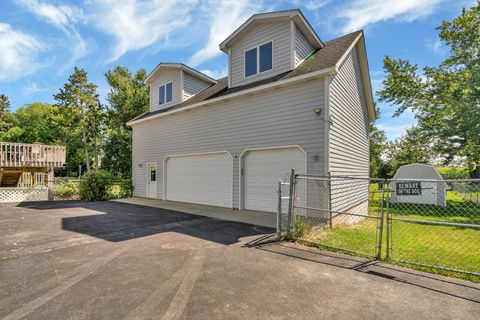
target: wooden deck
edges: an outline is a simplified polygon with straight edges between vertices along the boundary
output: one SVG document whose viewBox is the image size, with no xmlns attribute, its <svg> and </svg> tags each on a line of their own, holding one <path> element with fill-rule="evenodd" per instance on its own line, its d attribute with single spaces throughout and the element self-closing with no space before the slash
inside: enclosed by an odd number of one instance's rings
<svg viewBox="0 0 480 320">
<path fill-rule="evenodd" d="M 0 168 L 10 167 L 11 168 L 30 168 L 34 167 L 39 168 L 39 167 L 46 168 L 62 167 L 66 161 L 66 146 L 35 144 L 0 142 Z"/>
</svg>

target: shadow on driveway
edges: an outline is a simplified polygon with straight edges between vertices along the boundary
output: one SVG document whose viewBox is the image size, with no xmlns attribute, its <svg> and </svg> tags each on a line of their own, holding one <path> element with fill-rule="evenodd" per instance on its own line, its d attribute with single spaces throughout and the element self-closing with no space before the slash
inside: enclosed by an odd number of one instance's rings
<svg viewBox="0 0 480 320">
<path fill-rule="evenodd" d="M 377 261 L 371 261 L 358 257 L 334 253 L 335 252 L 323 251 L 291 243 L 284 243 L 278 242 L 274 243 L 259 244 L 256 248 L 262 250 L 304 260 L 356 271 L 419 287 L 454 297 L 473 302 L 480 303 L 480 285 L 470 282 L 458 279 L 445 277 L 387 264 Z"/>
<path fill-rule="evenodd" d="M 90 203 L 74 201 L 65 201 L 61 202 L 49 202 L 23 203 L 18 206 L 40 210 L 67 210 L 71 216 L 61 218 L 62 229 L 65 230 L 88 235 L 114 242 L 118 242 L 165 232 L 175 232 L 226 245 L 237 243 L 242 237 L 261 235 L 274 232 L 273 229 L 235 222 L 206 217 L 170 210 L 138 205 L 107 201 Z"/>
</svg>

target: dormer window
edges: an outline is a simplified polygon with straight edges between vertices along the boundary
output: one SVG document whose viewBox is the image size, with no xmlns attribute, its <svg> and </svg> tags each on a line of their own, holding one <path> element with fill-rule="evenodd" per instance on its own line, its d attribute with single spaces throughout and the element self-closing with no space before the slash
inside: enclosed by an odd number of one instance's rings
<svg viewBox="0 0 480 320">
<path fill-rule="evenodd" d="M 245 77 L 251 76 L 271 70 L 272 70 L 273 66 L 273 42 L 271 41 L 256 47 L 245 51 Z"/>
<path fill-rule="evenodd" d="M 160 105 L 168 103 L 172 101 L 173 93 L 173 84 L 172 82 L 168 82 L 168 83 L 159 86 L 159 103 Z"/>
</svg>

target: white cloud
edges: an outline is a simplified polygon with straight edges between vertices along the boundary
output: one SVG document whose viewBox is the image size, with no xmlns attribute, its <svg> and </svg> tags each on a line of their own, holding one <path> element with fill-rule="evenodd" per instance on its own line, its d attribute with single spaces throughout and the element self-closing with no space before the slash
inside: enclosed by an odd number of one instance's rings
<svg viewBox="0 0 480 320">
<path fill-rule="evenodd" d="M 0 80 L 14 79 L 34 72 L 45 64 L 38 62 L 38 54 L 46 49 L 46 45 L 32 35 L 12 29 L 11 25 L 4 23 L 0 23 L 0 76 Z"/>
<path fill-rule="evenodd" d="M 225 69 L 217 70 L 206 69 L 199 71 L 215 79 L 219 79 L 228 75 L 228 70 L 227 68 L 223 68 Z"/>
<path fill-rule="evenodd" d="M 82 9 L 75 6 L 61 5 L 53 5 L 49 3 L 43 2 L 36 0 L 17 0 L 18 3 L 27 10 L 33 13 L 38 16 L 46 19 L 48 23 L 60 28 L 68 26 L 71 22 L 76 23 L 84 20 L 84 15 Z"/>
<path fill-rule="evenodd" d="M 44 21 L 64 32 L 67 38 L 67 43 L 65 44 L 70 50 L 71 54 L 64 68 L 67 68 L 74 64 L 74 62 L 88 54 L 88 49 L 85 41 L 76 28 L 75 24 L 85 22 L 85 18 L 83 10 L 77 6 L 61 5 L 54 5 L 50 3 L 36 0 L 18 0 L 17 3 L 23 7 L 23 8 Z"/>
<path fill-rule="evenodd" d="M 52 90 L 53 89 L 48 87 L 42 88 L 44 87 L 39 87 L 37 83 L 35 82 L 31 82 L 24 86 L 22 90 L 24 94 L 28 95 L 40 92 Z"/>
<path fill-rule="evenodd" d="M 448 52 L 448 48 L 439 40 L 441 39 L 437 39 L 433 40 L 427 40 L 425 43 L 426 47 L 428 48 L 436 54 L 440 56 L 446 56 Z"/>
<path fill-rule="evenodd" d="M 110 57 L 109 62 L 115 61 L 129 51 L 136 50 L 148 47 L 162 39 L 167 39 L 171 32 L 188 26 L 191 19 L 190 15 L 197 4 L 197 0 L 185 0 L 181 1 L 173 0 L 151 0 L 147 1 L 131 0 L 126 0 L 121 2 L 114 0 L 95 0 L 90 2 L 91 8 L 88 20 L 92 22 L 94 26 L 103 32 L 111 35 L 115 38 L 116 42 Z"/>
<path fill-rule="evenodd" d="M 219 45 L 225 39 L 237 28 L 253 14 L 261 11 L 259 6 L 255 1 L 239 0 L 225 0 L 221 1 L 217 0 L 212 0 L 204 4 L 204 8 L 208 8 L 206 19 L 210 22 L 209 27 L 209 37 L 207 43 L 195 54 L 190 58 L 189 65 L 194 67 L 220 54 Z"/>
<path fill-rule="evenodd" d="M 355 0 L 347 8 L 343 8 L 336 16 L 348 20 L 342 29 L 342 33 L 346 33 L 361 29 L 371 24 L 388 20 L 393 19 L 400 21 L 410 22 L 429 15 L 433 13 L 439 4 L 447 0 L 404 0 L 400 1 L 396 0 Z"/>
<path fill-rule="evenodd" d="M 313 1 L 308 1 L 305 5 L 305 7 L 309 10 L 314 11 L 325 6 L 326 5 L 331 1 L 329 0 L 311 0 Z"/>
</svg>

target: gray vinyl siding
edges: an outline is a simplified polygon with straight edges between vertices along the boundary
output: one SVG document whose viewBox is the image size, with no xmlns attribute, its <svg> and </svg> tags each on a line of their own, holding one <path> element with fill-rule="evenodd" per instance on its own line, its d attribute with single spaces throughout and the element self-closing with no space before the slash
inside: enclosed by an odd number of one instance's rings
<svg viewBox="0 0 480 320">
<path fill-rule="evenodd" d="M 183 72 L 184 90 L 184 94 L 183 99 L 186 100 L 188 99 L 197 93 L 205 89 L 211 85 L 207 83 L 206 82 L 193 76 L 186 72 Z"/>
<path fill-rule="evenodd" d="M 181 83 L 181 71 L 175 67 L 170 69 L 162 69 L 152 80 L 150 87 L 150 110 L 153 111 L 157 110 L 177 104 L 183 101 Z M 159 105 L 159 86 L 171 81 L 173 83 L 172 102 L 167 104 Z"/>
<path fill-rule="evenodd" d="M 366 102 L 361 79 L 361 75 L 355 47 L 340 67 L 330 84 L 330 114 L 332 122 L 329 135 L 329 163 L 330 173 L 335 176 L 369 177 L 369 122 Z M 345 210 L 368 200 L 368 182 L 360 180 L 348 180 L 343 183 L 332 183 L 332 210 Z"/>
<path fill-rule="evenodd" d="M 319 119 L 311 110 L 315 108 L 324 108 L 324 79 L 318 79 L 279 90 L 274 90 L 217 104 L 143 122 L 133 126 L 133 179 L 135 196 L 146 196 L 146 162 L 158 162 L 158 181 L 157 190 L 158 198 L 163 198 L 163 161 L 167 155 L 174 155 L 220 151 L 229 151 L 234 158 L 233 179 L 233 208 L 239 208 L 239 158 L 244 149 L 293 145 L 300 145 L 307 153 L 307 173 L 316 174 L 325 174 L 324 143 L 325 136 L 324 119 Z"/>
<path fill-rule="evenodd" d="M 231 52 L 231 86 L 233 87 L 249 83 L 263 79 L 291 70 L 292 59 L 291 36 L 291 26 L 290 21 L 283 22 L 263 24 L 254 27 L 245 35 L 232 45 Z M 270 41 L 273 41 L 273 69 L 269 71 L 246 78 L 244 76 L 244 55 L 245 51 Z"/>
<path fill-rule="evenodd" d="M 302 61 L 304 59 L 310 54 L 313 52 L 313 48 L 310 44 L 305 38 L 299 30 L 295 27 L 295 40 L 294 44 L 295 56 L 295 67 L 297 67 Z"/>
</svg>

